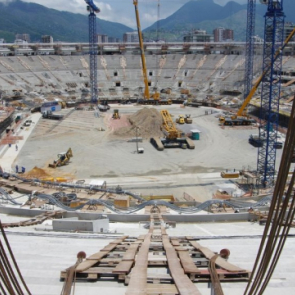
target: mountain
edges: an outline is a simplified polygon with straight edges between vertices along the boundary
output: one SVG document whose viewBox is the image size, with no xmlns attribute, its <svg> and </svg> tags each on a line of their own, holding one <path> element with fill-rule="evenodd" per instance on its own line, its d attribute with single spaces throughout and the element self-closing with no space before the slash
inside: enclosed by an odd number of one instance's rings
<svg viewBox="0 0 295 295">
<path fill-rule="evenodd" d="M 216 27 L 223 27 L 235 30 L 234 31 L 234 37 L 236 41 L 245 41 L 247 16 L 247 4 L 242 5 L 232 1 L 228 2 L 225 6 L 218 5 L 212 0 L 198 0 L 188 2 L 174 13 L 165 19 L 159 21 L 159 25 L 157 22 L 144 30 L 145 35 L 147 38 L 156 39 L 156 30 L 159 26 L 159 38 L 171 41 L 182 41 L 184 35 L 194 29 L 205 29 L 210 35 Z M 266 12 L 266 5 L 261 5 L 256 5 L 255 34 L 263 38 L 264 26 L 264 16 Z M 295 14 L 291 13 L 295 10 L 295 0 L 284 0 L 284 9 L 286 16 L 286 21 L 290 21 L 295 22 Z"/>
<path fill-rule="evenodd" d="M 50 9 L 38 4 L 23 2 L 18 0 L 6 3 L 0 2 L 0 38 L 4 38 L 8 42 L 14 42 L 16 33 L 29 33 L 32 41 L 39 41 L 42 35 L 49 35 L 53 36 L 54 41 L 77 42 L 88 42 L 88 18 L 84 15 Z M 123 34 L 128 31 L 133 31 L 133 29 L 121 24 L 107 21 L 97 18 L 97 32 L 100 34 L 105 34 L 111 37 L 122 39 Z"/>
<path fill-rule="evenodd" d="M 13 42 L 17 33 L 29 33 L 32 41 L 39 41 L 42 35 L 53 35 L 54 41 L 77 42 L 88 42 L 88 17 L 84 15 L 50 9 L 38 4 L 25 2 L 17 0 L 7 2 L 7 5 L 0 1 L 0 38 L 4 38 L 8 42 Z M 199 0 L 188 2 L 174 13 L 165 19 L 159 21 L 159 37 L 168 41 L 182 41 L 184 35 L 194 29 L 203 29 L 210 33 L 217 27 L 222 27 L 233 29 L 236 41 L 245 41 L 246 29 L 247 5 L 242 5 L 232 1 L 228 2 L 225 6 L 218 5 L 212 0 Z M 130 31 L 134 30 L 122 24 L 102 20 L 97 17 L 97 32 L 103 34 L 121 39 L 124 33 Z M 266 10 L 266 5 L 256 5 L 256 30 L 255 34 L 263 38 L 264 26 L 264 17 Z M 284 0 L 284 9 L 286 16 L 286 21 L 290 21 L 295 23 L 295 0 Z M 143 31 L 146 39 L 156 39 L 156 30 L 158 24 L 154 23 L 154 24 Z"/>
</svg>

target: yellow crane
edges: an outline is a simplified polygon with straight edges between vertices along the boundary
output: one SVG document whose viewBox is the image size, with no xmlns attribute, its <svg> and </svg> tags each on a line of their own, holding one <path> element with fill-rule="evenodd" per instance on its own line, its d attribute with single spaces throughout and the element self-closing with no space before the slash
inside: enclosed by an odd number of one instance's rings
<svg viewBox="0 0 295 295">
<path fill-rule="evenodd" d="M 135 9 L 136 18 L 138 34 L 140 49 L 142 66 L 142 70 L 145 87 L 144 91 L 143 100 L 139 100 L 140 103 L 147 104 L 172 104 L 172 101 L 169 99 L 162 99 L 161 100 L 160 95 L 157 91 L 152 95 L 150 95 L 149 88 L 149 83 L 147 75 L 146 58 L 145 60 L 144 47 L 142 34 L 139 15 L 138 8 L 138 0 L 133 0 L 133 2 Z"/>
<path fill-rule="evenodd" d="M 257 80 L 247 96 L 244 101 L 237 113 L 228 118 L 224 117 L 220 117 L 219 120 L 223 125 L 250 125 L 254 120 L 250 118 L 247 114 L 245 110 L 252 98 L 260 84 L 263 80 L 267 72 L 269 71 L 270 65 L 266 69 Z M 277 50 L 274 59 L 275 60 L 278 58 L 281 52 L 286 46 L 289 42 L 295 33 L 295 26 L 284 42 L 283 46 Z"/>
<path fill-rule="evenodd" d="M 149 141 L 160 151 L 164 150 L 164 148 L 179 148 L 187 149 L 185 148 L 194 149 L 195 147 L 194 142 L 189 138 L 185 136 L 182 136 L 182 134 L 180 130 L 178 130 L 173 121 L 170 114 L 167 110 L 161 110 L 162 120 L 163 118 L 162 129 L 163 129 L 165 134 L 165 138 L 154 137 Z"/>
</svg>

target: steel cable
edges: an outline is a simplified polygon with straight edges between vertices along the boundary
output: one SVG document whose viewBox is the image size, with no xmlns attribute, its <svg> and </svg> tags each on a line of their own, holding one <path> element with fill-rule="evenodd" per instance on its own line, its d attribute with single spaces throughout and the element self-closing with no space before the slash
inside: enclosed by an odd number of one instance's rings
<svg viewBox="0 0 295 295">
<path fill-rule="evenodd" d="M 283 152 L 282 159 L 274 191 L 273 199 L 270 206 L 269 213 L 265 227 L 262 240 L 259 248 L 257 256 L 250 279 L 244 294 L 262 294 L 266 287 L 270 279 L 281 253 L 294 216 L 294 195 L 287 217 L 287 221 L 283 227 L 283 225 L 291 196 L 291 192 L 294 184 L 294 171 L 286 196 L 284 197 L 284 191 L 290 167 L 291 159 L 295 146 L 295 105 L 293 104 L 289 122 L 285 145 Z"/>
</svg>

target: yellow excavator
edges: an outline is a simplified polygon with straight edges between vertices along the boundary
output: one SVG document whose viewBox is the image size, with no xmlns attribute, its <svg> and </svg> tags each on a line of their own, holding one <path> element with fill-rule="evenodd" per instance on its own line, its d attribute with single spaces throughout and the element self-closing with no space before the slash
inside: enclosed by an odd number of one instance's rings
<svg viewBox="0 0 295 295">
<path fill-rule="evenodd" d="M 72 149 L 70 148 L 66 151 L 68 152 L 64 152 L 60 153 L 57 155 L 58 159 L 51 164 L 48 165 L 49 167 L 54 168 L 58 167 L 63 166 L 69 163 L 71 157 L 73 157 Z"/>
<path fill-rule="evenodd" d="M 120 119 L 119 110 L 118 109 L 114 109 L 114 111 L 112 117 L 114 119 Z"/>
<path fill-rule="evenodd" d="M 142 35 L 140 22 L 138 10 L 138 0 L 133 0 L 133 5 L 134 3 L 136 17 L 138 34 L 140 49 L 141 54 L 142 70 L 145 87 L 143 98 L 144 99 L 139 99 L 138 102 L 142 104 L 146 104 L 157 105 L 157 104 L 164 105 L 171 105 L 173 100 L 169 99 L 162 99 L 160 98 L 160 94 L 156 91 L 154 94 L 150 95 L 149 88 L 149 82 L 147 76 L 146 60 L 145 59 L 143 40 Z"/>
<path fill-rule="evenodd" d="M 219 122 L 223 125 L 230 125 L 228 126 L 237 125 L 249 125 L 256 121 L 249 117 L 246 111 L 246 107 L 247 107 L 256 91 L 260 84 L 263 80 L 265 76 L 268 72 L 270 68 L 270 64 L 261 75 L 254 85 L 245 99 L 242 105 L 236 114 L 234 114 L 228 117 L 223 117 L 223 116 L 219 118 Z M 274 58 L 274 62 L 277 59 L 282 51 L 286 46 L 292 38 L 295 33 L 295 26 L 284 42 L 283 46 L 277 50 Z"/>
<path fill-rule="evenodd" d="M 166 110 L 162 110 L 161 113 L 163 119 L 162 130 L 163 130 L 165 134 L 165 138 L 154 137 L 150 139 L 150 141 L 159 151 L 163 151 L 165 147 L 166 148 L 173 148 L 194 149 L 195 147 L 194 143 L 191 139 L 187 137 L 182 135 L 181 131 L 177 129 L 171 117 L 170 113 Z"/>
</svg>

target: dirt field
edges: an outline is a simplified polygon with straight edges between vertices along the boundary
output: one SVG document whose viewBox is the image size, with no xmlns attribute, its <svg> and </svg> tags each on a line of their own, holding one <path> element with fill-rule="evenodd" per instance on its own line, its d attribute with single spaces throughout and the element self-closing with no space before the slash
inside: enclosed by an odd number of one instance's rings
<svg viewBox="0 0 295 295">
<path fill-rule="evenodd" d="M 243 129 L 229 127 L 222 129 L 218 124 L 218 120 L 214 109 L 202 108 L 182 108 L 178 105 L 168 106 L 158 106 L 157 109 L 168 109 L 174 120 L 181 114 L 191 114 L 194 123 L 178 126 L 185 132 L 195 129 L 200 130 L 200 140 L 195 141 L 195 150 L 169 149 L 158 151 L 150 144 L 147 134 L 139 146 L 144 148 L 144 154 L 136 154 L 136 143 L 127 140 L 136 135 L 131 133 L 120 135 L 120 126 L 125 130 L 131 126 L 128 117 L 143 108 L 139 106 L 128 105 L 128 106 L 114 106 L 106 113 L 101 113 L 98 118 L 94 115 L 94 111 L 77 111 L 63 110 L 67 115 L 65 120 L 59 121 L 41 119 L 14 163 L 26 167 L 27 171 L 35 167 L 46 168 L 46 172 L 51 173 L 55 176 L 65 176 L 70 178 L 81 179 L 99 178 L 107 180 L 107 183 L 114 185 L 121 184 L 127 189 L 139 191 L 145 194 L 175 194 L 180 197 L 184 191 L 200 201 L 211 198 L 212 194 L 224 180 L 219 175 L 220 171 L 227 169 L 240 169 L 250 166 L 255 169 L 257 161 L 257 149 L 248 144 L 248 138 L 251 133 L 257 133 L 257 129 L 253 127 L 243 127 Z M 48 164 L 55 160 L 58 153 L 66 151 L 71 146 L 74 155 L 69 165 L 54 169 L 48 169 Z M 112 120 L 111 116 L 115 107 L 120 110 L 121 120 Z M 281 150 L 277 150 L 277 167 L 278 169 L 281 154 Z M 158 132 L 158 130 L 151 130 L 151 132 Z M 104 131 L 100 131 L 103 127 Z"/>
</svg>

